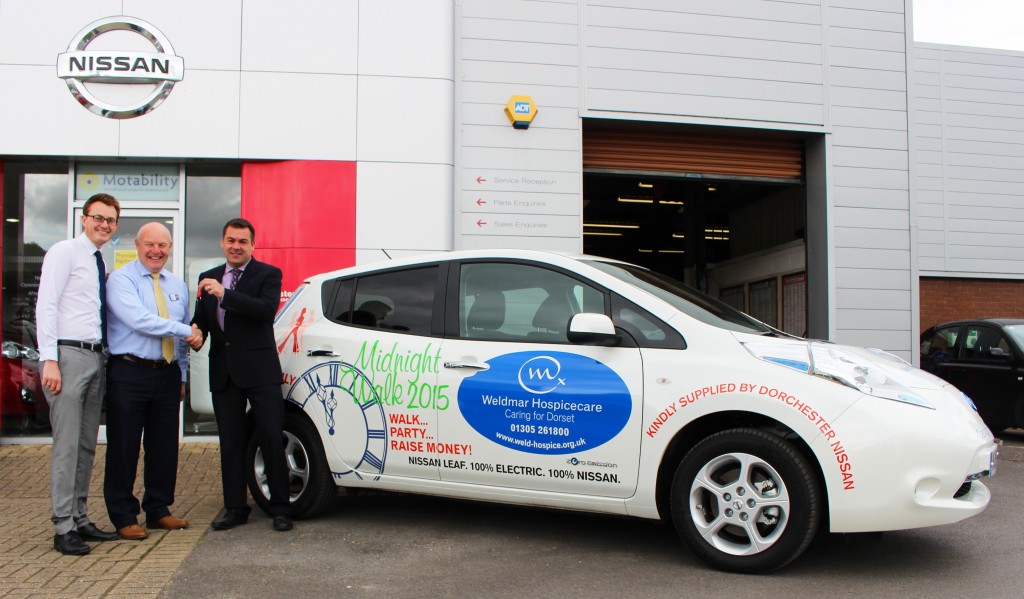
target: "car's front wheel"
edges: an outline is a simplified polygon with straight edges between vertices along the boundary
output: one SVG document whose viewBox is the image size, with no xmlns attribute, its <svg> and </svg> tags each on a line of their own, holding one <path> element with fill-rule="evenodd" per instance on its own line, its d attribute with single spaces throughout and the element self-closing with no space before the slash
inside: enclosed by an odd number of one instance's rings
<svg viewBox="0 0 1024 599">
<path fill-rule="evenodd" d="M 792 444 L 777 436 L 757 429 L 734 429 L 714 434 L 702 440 L 688 452 L 678 467 L 672 483 L 671 502 L 674 525 L 681 539 L 699 557 L 714 567 L 732 572 L 753 573 L 776 569 L 796 559 L 813 539 L 821 519 L 821 501 L 818 481 L 807 459 Z"/>
<path fill-rule="evenodd" d="M 296 518 L 307 518 L 317 515 L 331 505 L 337 494 L 337 487 L 333 481 L 319 435 L 312 423 L 300 413 L 286 413 L 284 423 L 284 448 L 292 515 Z M 247 453 L 247 477 L 250 494 L 262 511 L 269 513 L 269 488 L 265 460 L 254 434 L 249 441 Z"/>
</svg>

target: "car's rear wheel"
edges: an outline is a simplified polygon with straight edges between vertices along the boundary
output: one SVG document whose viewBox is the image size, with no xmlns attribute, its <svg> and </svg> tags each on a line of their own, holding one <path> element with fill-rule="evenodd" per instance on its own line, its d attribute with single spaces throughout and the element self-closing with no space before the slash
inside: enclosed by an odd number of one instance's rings
<svg viewBox="0 0 1024 599">
<path fill-rule="evenodd" d="M 312 423 L 300 413 L 286 413 L 284 424 L 285 463 L 287 468 L 290 500 L 292 507 L 292 516 L 296 518 L 308 518 L 321 513 L 332 504 L 337 494 L 337 489 L 330 472 L 319 435 Z M 247 456 L 247 476 L 250 492 L 258 506 L 265 512 L 269 513 L 269 488 L 265 461 L 254 434 L 249 441 Z"/>
<path fill-rule="evenodd" d="M 791 444 L 778 436 L 755 429 L 735 429 L 717 433 L 702 440 L 688 452 L 679 465 L 672 483 L 671 500 L 673 521 L 680 538 L 699 557 L 714 567 L 732 572 L 753 573 L 776 569 L 794 560 L 804 551 L 815 535 L 821 519 L 819 484 L 807 459 Z"/>
</svg>

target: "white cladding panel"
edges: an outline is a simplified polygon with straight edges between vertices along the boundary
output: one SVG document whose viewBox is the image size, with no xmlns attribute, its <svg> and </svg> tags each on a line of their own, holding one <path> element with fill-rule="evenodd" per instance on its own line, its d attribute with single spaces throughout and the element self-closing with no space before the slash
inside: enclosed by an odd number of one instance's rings
<svg viewBox="0 0 1024 599">
<path fill-rule="evenodd" d="M 645 0 L 637 2 L 583 2 L 584 106 L 589 116 L 639 113 L 823 126 L 824 122 L 824 79 L 821 9 L 818 5 L 764 0 L 740 0 L 724 3 L 710 3 L 697 0 Z"/>
<path fill-rule="evenodd" d="M 911 280 L 914 275 L 910 243 L 910 184 L 906 84 L 905 19 L 903 2 L 876 0 L 870 3 L 849 1 L 824 2 L 822 10 L 826 10 L 829 120 L 832 127 L 831 144 L 832 250 L 835 278 L 834 337 L 837 341 L 886 349 L 910 360 L 916 318 L 911 299 Z"/>
<path fill-rule="evenodd" d="M 396 252 L 421 251 L 450 248 L 454 218 L 451 191 L 453 183 L 451 165 L 431 164 L 405 164 L 360 162 L 357 166 L 357 177 L 359 192 L 356 215 L 356 244 L 358 248 L 384 248 L 392 258 L 400 256 Z M 374 253 L 357 256 L 357 263 L 379 260 Z"/>
<path fill-rule="evenodd" d="M 918 197 L 920 270 L 923 275 L 941 276 L 1024 277 L 1024 204 L 1019 200 L 1024 194 L 1024 53 L 924 44 L 915 44 L 915 76 L 920 83 L 913 88 L 915 107 L 915 143 L 928 151 L 918 151 L 914 166 L 921 192 Z"/>
</svg>

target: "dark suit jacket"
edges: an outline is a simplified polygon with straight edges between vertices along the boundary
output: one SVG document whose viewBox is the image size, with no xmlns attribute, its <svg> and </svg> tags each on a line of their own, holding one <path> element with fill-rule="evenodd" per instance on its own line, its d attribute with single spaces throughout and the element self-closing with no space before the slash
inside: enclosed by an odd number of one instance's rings
<svg viewBox="0 0 1024 599">
<path fill-rule="evenodd" d="M 235 289 L 225 289 L 221 304 L 225 311 L 223 332 L 217 320 L 217 298 L 202 291 L 198 297 L 192 322 L 197 325 L 210 340 L 210 391 L 219 391 L 226 388 L 229 376 L 240 389 L 269 385 L 280 385 L 283 378 L 274 336 L 273 320 L 279 306 L 282 283 L 282 271 L 277 267 L 251 259 Z M 199 280 L 207 278 L 222 281 L 226 264 L 200 274 Z"/>
</svg>

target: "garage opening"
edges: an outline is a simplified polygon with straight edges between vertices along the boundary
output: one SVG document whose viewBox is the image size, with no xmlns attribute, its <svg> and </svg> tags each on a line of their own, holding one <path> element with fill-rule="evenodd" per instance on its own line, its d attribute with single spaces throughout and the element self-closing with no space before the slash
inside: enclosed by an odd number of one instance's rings
<svg viewBox="0 0 1024 599">
<path fill-rule="evenodd" d="M 808 214 L 808 190 L 804 139 L 792 136 L 774 135 L 770 132 L 732 131 L 723 133 L 717 128 L 586 120 L 583 132 L 583 244 L 584 252 L 639 264 L 673 277 L 726 302 L 779 329 L 801 336 L 809 334 L 807 246 Z"/>
</svg>

